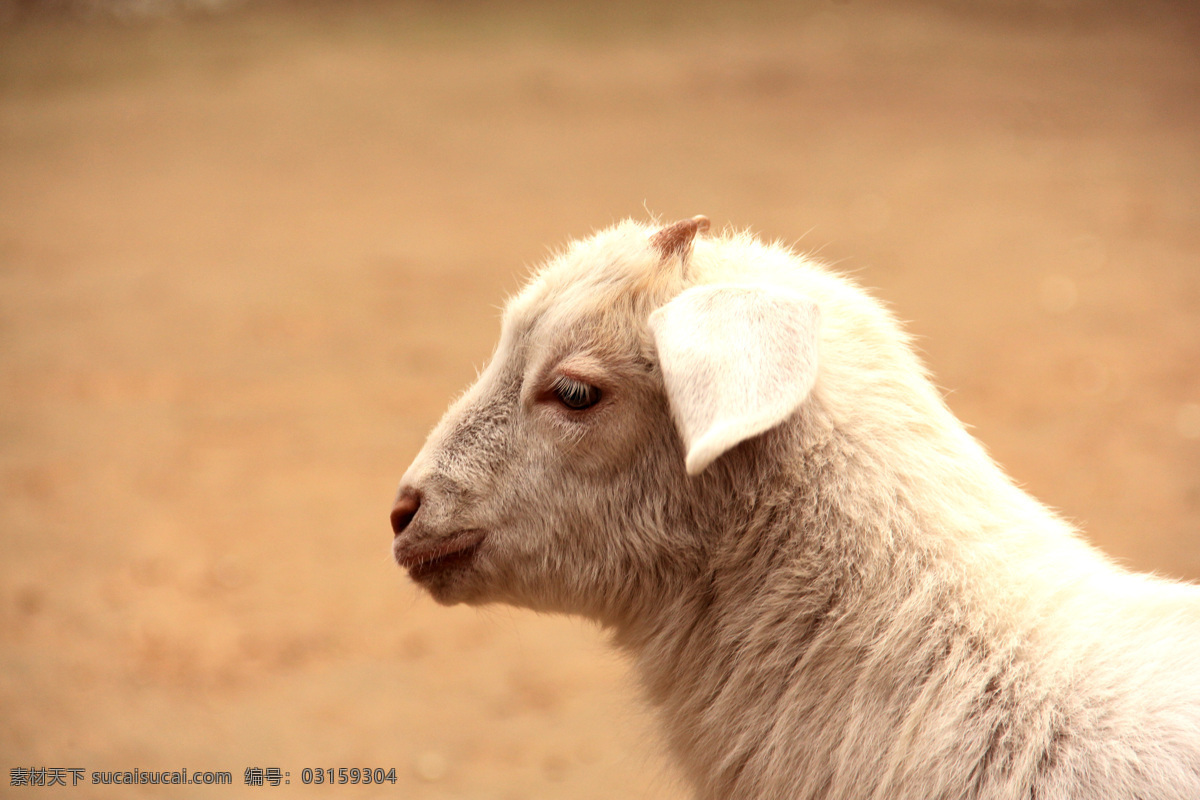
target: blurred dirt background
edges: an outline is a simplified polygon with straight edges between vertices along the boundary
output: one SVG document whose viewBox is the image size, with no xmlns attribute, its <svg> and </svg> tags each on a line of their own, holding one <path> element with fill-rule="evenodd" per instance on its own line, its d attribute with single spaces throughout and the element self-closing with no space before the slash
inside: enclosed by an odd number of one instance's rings
<svg viewBox="0 0 1200 800">
<path fill-rule="evenodd" d="M 951 405 L 1028 490 L 1081 524 L 1096 544 L 1131 567 L 1200 580 L 1200 15 L 1190 3 L 1008 2 L 609 3 L 188 3 L 8 2 L 0 4 L 0 763 L 0 796 L 55 793 L 9 787 L 11 767 L 232 771 L 234 788 L 61 790 L 63 796 L 518 798 L 682 797 L 623 664 L 589 624 L 506 609 L 442 609 L 418 594 L 391 560 L 388 512 L 396 483 L 436 418 L 492 352 L 502 300 L 551 247 L 625 217 L 695 215 L 790 242 L 858 276 L 908 321 Z M 395 767 L 396 786 L 303 787 L 303 767 Z M 242 776 L 249 766 L 287 770 L 289 787 L 247 789 Z"/>
</svg>

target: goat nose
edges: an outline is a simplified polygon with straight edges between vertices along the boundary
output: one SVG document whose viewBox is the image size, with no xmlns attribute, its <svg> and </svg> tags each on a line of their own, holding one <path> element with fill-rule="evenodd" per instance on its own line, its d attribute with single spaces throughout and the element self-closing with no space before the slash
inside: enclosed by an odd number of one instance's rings
<svg viewBox="0 0 1200 800">
<path fill-rule="evenodd" d="M 400 535 L 415 516 L 420 506 L 422 497 L 419 491 L 410 487 L 404 487 L 400 492 L 398 498 L 390 516 L 392 528 L 396 536 Z"/>
</svg>

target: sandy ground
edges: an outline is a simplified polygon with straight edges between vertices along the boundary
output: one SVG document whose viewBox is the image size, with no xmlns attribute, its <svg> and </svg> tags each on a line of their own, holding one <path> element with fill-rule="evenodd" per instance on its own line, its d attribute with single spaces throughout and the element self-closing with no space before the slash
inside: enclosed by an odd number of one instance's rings
<svg viewBox="0 0 1200 800">
<path fill-rule="evenodd" d="M 390 558 L 387 517 L 396 482 L 444 407 L 491 353 L 499 304 L 549 247 L 625 216 L 702 214 L 818 253 L 875 289 L 910 325 L 951 405 L 1030 492 L 1079 522 L 1097 545 L 1132 567 L 1200 580 L 1200 27 L 1183 4 L 972 4 L 854 3 L 774 5 L 596 6 L 596 10 L 462 3 L 250 8 L 221 16 L 120 25 L 17 18 L 0 28 L 0 739 L 1 796 L 54 795 L 10 787 L 11 768 L 231 771 L 236 785 L 179 791 L 76 788 L 62 796 L 521 798 L 682 797 L 625 668 L 589 624 L 506 609 L 443 609 L 417 593 Z M 303 787 L 304 767 L 394 767 L 395 786 Z M 288 787 L 245 788 L 247 766 L 287 771 Z"/>
</svg>

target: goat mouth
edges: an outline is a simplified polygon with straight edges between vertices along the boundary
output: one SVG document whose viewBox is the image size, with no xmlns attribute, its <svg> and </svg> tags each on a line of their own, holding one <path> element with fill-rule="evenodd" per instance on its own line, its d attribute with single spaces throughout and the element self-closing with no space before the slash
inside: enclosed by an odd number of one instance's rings
<svg viewBox="0 0 1200 800">
<path fill-rule="evenodd" d="M 395 552 L 395 558 L 400 565 L 408 570 L 410 576 L 414 581 L 421 582 L 443 572 L 456 568 L 466 567 L 473 562 L 486 536 L 485 532 L 478 530 L 467 530 L 437 542 L 409 547 L 398 547 Z"/>
</svg>

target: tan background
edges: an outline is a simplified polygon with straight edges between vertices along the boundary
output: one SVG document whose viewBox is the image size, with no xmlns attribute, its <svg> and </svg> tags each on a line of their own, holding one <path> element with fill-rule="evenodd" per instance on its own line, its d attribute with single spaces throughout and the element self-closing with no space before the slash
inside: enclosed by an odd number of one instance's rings
<svg viewBox="0 0 1200 800">
<path fill-rule="evenodd" d="M 233 771 L 235 788 L 188 788 L 184 797 L 618 798 L 680 797 L 624 667 L 590 625 L 505 609 L 442 609 L 418 594 L 390 558 L 387 516 L 395 484 L 438 415 L 491 353 L 501 301 L 550 247 L 629 215 L 696 215 L 799 244 L 873 286 L 911 326 L 951 405 L 1029 491 L 1081 523 L 1100 547 L 1135 568 L 1200 579 L 1200 28 L 1187 3 L 849 3 L 655 6 L 443 3 L 245 6 L 224 14 L 113 22 L 44 17 L 10 2 L 0 39 L 0 792 L 7 797 L 12 766 Z M 397 787 L 302 787 L 303 767 L 396 767 Z M 240 784 L 248 765 L 289 770 L 291 786 L 250 790 Z M 167 796 L 167 792 L 76 789 L 63 796 Z"/>
</svg>

